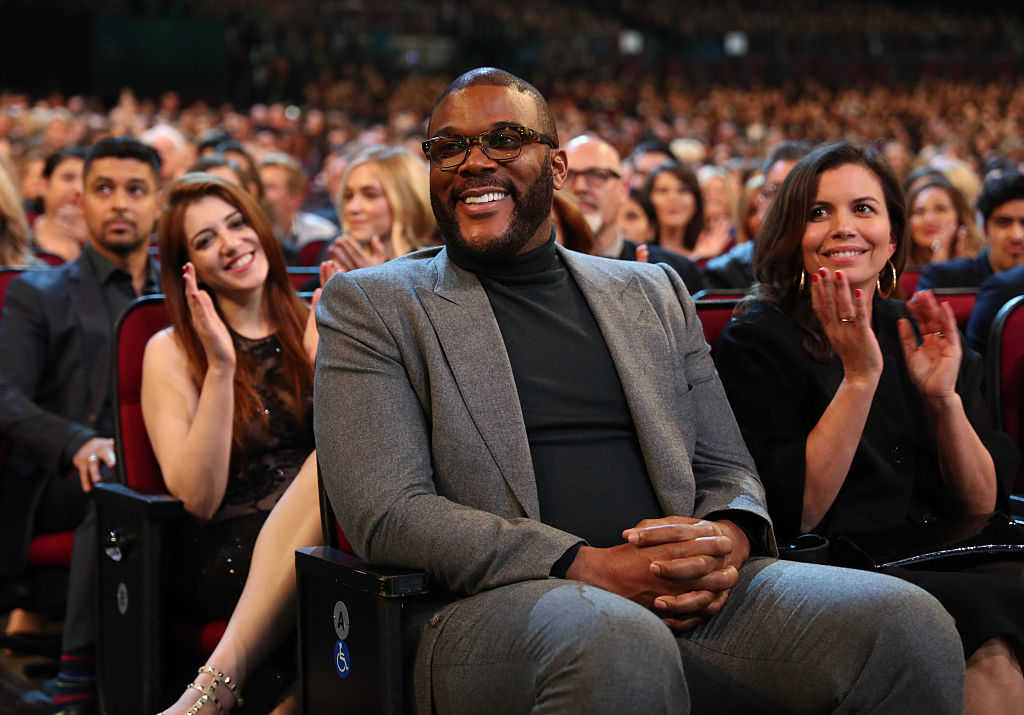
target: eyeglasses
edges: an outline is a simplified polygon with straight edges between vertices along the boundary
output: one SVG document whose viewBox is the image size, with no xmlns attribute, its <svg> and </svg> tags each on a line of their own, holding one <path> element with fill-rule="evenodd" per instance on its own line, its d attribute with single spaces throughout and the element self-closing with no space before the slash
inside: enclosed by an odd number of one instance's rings
<svg viewBox="0 0 1024 715">
<path fill-rule="evenodd" d="M 574 183 L 577 177 L 582 177 L 586 185 L 591 188 L 599 188 L 612 179 L 620 179 L 621 175 L 613 170 L 609 169 L 604 169 L 593 168 L 579 171 L 569 169 L 567 173 L 567 183 L 571 185 Z"/>
<path fill-rule="evenodd" d="M 422 150 L 433 166 L 445 171 L 453 171 L 463 164 L 474 144 L 479 145 L 486 156 L 492 160 L 501 163 L 511 162 L 521 154 L 523 145 L 530 143 L 542 143 L 554 148 L 558 147 L 556 141 L 552 138 L 528 128 L 516 125 L 509 125 L 503 127 L 487 130 L 476 136 L 441 136 L 432 138 L 422 142 Z"/>
</svg>

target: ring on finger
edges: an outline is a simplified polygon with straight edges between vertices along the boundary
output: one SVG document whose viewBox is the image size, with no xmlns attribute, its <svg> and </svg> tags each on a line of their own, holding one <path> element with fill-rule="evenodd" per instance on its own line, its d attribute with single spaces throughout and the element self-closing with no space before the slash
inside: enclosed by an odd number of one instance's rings
<svg viewBox="0 0 1024 715">
<path fill-rule="evenodd" d="M 940 339 L 944 339 L 946 336 L 944 332 L 945 331 L 937 330 L 930 334 L 937 336 Z"/>
<path fill-rule="evenodd" d="M 856 317 L 850 317 L 841 316 L 838 321 L 843 324 L 852 324 L 856 323 Z"/>
<path fill-rule="evenodd" d="M 90 456 L 89 454 L 88 461 L 90 462 L 94 462 L 98 461 L 99 457 L 95 454 L 91 454 Z"/>
</svg>

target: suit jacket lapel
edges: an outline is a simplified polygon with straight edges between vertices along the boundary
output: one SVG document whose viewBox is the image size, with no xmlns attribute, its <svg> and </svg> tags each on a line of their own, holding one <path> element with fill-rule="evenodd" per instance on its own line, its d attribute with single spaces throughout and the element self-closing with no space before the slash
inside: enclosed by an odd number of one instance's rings
<svg viewBox="0 0 1024 715">
<path fill-rule="evenodd" d="M 680 417 L 676 398 L 677 382 L 686 378 L 677 374 L 677 361 L 663 327 L 637 276 L 624 280 L 611 272 L 602 271 L 594 259 L 562 249 L 561 254 L 583 293 L 601 330 L 619 376 L 651 481 L 664 509 L 673 509 L 686 502 L 678 462 L 666 448 L 666 442 L 676 435 Z"/>
<path fill-rule="evenodd" d="M 438 275 L 433 288 L 417 288 L 417 292 L 436 333 L 461 395 L 478 430 L 505 481 L 515 495 L 527 517 L 540 520 L 539 502 L 524 421 L 511 367 L 502 337 L 486 294 L 475 275 L 454 267 L 443 249 L 432 262 Z"/>
<path fill-rule="evenodd" d="M 90 427 L 98 415 L 109 392 L 112 369 L 112 334 L 113 330 L 99 284 L 84 253 L 75 263 L 69 277 L 69 291 L 71 299 L 71 308 L 75 313 L 82 330 L 83 348 L 82 354 L 86 361 L 81 367 L 89 373 L 89 394 L 88 398 Z"/>
</svg>

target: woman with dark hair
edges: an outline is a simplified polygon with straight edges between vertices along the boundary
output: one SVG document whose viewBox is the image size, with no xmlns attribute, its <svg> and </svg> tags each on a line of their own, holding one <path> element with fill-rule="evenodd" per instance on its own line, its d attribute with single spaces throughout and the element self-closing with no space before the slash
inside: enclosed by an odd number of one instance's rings
<svg viewBox="0 0 1024 715">
<path fill-rule="evenodd" d="M 179 539 L 181 565 L 189 570 L 172 602 L 200 621 L 226 619 L 231 615 L 245 582 L 258 531 L 294 479 L 309 492 L 307 502 L 315 504 L 315 463 L 312 427 L 312 367 L 318 339 L 312 313 L 291 287 L 280 247 L 256 199 L 240 187 L 206 173 L 193 173 L 170 184 L 159 233 L 162 262 L 162 286 L 173 326 L 151 338 L 144 355 L 141 403 L 147 431 L 169 492 L 183 501 L 186 510 L 195 517 Z M 210 690 L 208 672 L 197 679 L 195 691 Z M 295 530 L 316 532 L 301 518 L 294 518 Z M 217 696 L 223 703 L 233 697 L 222 690 Z M 235 663 L 210 666 L 232 670 Z"/>
<path fill-rule="evenodd" d="M 926 523 L 986 515 L 1006 505 L 1016 465 L 1009 439 L 994 429 L 980 387 L 982 366 L 976 354 L 962 349 L 952 310 L 925 291 L 906 304 L 886 299 L 896 285 L 907 256 L 904 207 L 898 183 L 879 156 L 844 142 L 818 147 L 796 165 L 783 184 L 765 220 L 755 253 L 755 276 L 759 282 L 719 339 L 718 369 L 764 485 L 776 533 L 784 541 L 810 531 L 835 541 L 865 542 L 865 538 L 893 533 L 927 536 Z M 889 568 L 885 571 L 919 585 L 935 595 L 956 619 L 967 658 L 967 713 L 1010 712 L 1024 700 L 1019 650 L 1024 642 L 1019 564 L 1002 562 L 951 572 Z"/>
<path fill-rule="evenodd" d="M 961 192 L 942 176 L 930 176 L 926 180 L 915 182 L 907 196 L 910 235 L 909 264 L 916 266 L 962 257 L 975 256 L 982 247 L 983 241 L 972 212 Z"/>
<path fill-rule="evenodd" d="M 638 244 L 652 241 L 655 235 L 656 217 L 654 208 L 646 194 L 641 189 L 631 188 L 620 210 L 617 223 L 620 232 L 624 239 Z"/>
<path fill-rule="evenodd" d="M 648 175 L 643 191 L 655 209 L 656 225 L 655 243 L 666 249 L 682 254 L 693 260 L 708 257 L 700 254 L 698 247 L 698 239 L 703 229 L 704 204 L 697 178 L 693 171 L 673 159 L 659 165 Z"/>
</svg>

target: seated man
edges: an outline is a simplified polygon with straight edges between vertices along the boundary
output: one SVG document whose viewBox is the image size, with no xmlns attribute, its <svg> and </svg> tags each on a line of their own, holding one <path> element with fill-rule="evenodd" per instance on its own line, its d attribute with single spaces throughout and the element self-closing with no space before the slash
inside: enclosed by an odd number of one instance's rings
<svg viewBox="0 0 1024 715">
<path fill-rule="evenodd" d="M 1015 173 L 1002 175 L 987 181 L 978 201 L 978 207 L 984 219 L 984 228 L 990 246 L 1005 247 L 1005 251 L 1024 258 L 1024 174 Z M 971 347 L 983 354 L 986 350 L 991 326 L 1000 308 L 1011 298 L 1024 294 L 1024 264 L 1019 264 L 1014 267 L 991 276 L 981 283 L 967 329 L 967 338 Z"/>
<path fill-rule="evenodd" d="M 96 544 L 94 512 L 88 508 L 86 493 L 115 464 L 114 415 L 111 380 L 114 327 L 122 313 L 139 295 L 159 292 L 159 271 L 148 255 L 149 238 L 157 217 L 159 157 L 152 148 L 131 139 L 112 138 L 99 141 L 84 158 L 82 207 L 90 238 L 78 260 L 54 269 L 28 272 L 10 282 L 0 325 L 0 434 L 11 446 L 0 482 L 0 513 L 4 530 L 0 545 L 0 578 L 20 576 L 25 566 L 29 542 L 33 534 L 78 529 L 71 570 L 69 606 L 64 635 L 64 651 L 80 653 L 84 663 L 93 637 L 94 602 L 90 600 L 95 569 Z M 45 594 L 60 599 L 62 592 Z"/>
<path fill-rule="evenodd" d="M 308 242 L 333 240 L 339 233 L 338 226 L 319 215 L 300 210 L 306 194 L 307 182 L 297 161 L 289 155 L 281 153 L 271 153 L 263 156 L 259 162 L 259 173 L 263 186 L 266 203 L 271 207 L 275 233 L 280 241 L 289 265 L 297 264 L 299 251 Z"/>
<path fill-rule="evenodd" d="M 678 275 L 668 266 L 605 259 L 562 250 L 551 240 L 550 211 L 553 191 L 564 183 L 568 169 L 549 108 L 535 87 L 505 72 L 486 67 L 458 77 L 434 107 L 424 148 L 430 160 L 431 201 L 446 245 L 330 280 L 317 310 L 320 338 L 315 390 L 315 427 L 324 480 L 341 524 L 356 551 L 373 562 L 420 567 L 457 598 L 432 615 L 420 634 L 413 679 L 419 710 L 443 713 L 584 712 L 739 712 L 960 713 L 963 706 L 963 653 L 951 619 L 929 594 L 885 576 L 778 560 L 761 488 L 711 361 L 692 302 Z"/>
<path fill-rule="evenodd" d="M 627 196 L 627 190 L 622 178 L 622 169 L 618 152 L 610 144 L 595 136 L 581 135 L 569 141 L 566 147 L 569 166 L 566 184 L 579 201 L 581 209 L 594 237 L 593 255 L 629 260 L 637 260 L 639 245 L 624 238 L 619 230 L 618 217 Z M 679 254 L 651 244 L 640 250 L 647 252 L 646 261 L 650 263 L 667 263 L 678 273 L 691 293 L 695 293 L 704 287 L 701 272 L 693 262 Z"/>
<path fill-rule="evenodd" d="M 992 276 L 1024 264 L 1024 239 L 1014 227 L 1013 216 L 1019 216 L 1020 209 L 1013 204 L 1021 204 L 1024 197 L 1024 174 L 1008 174 L 986 181 L 977 201 L 977 207 L 983 218 L 986 246 L 977 256 L 965 257 L 925 265 L 915 290 L 943 288 L 972 288 L 979 287 Z M 970 344 L 977 349 L 977 343 L 969 337 Z"/>
</svg>

